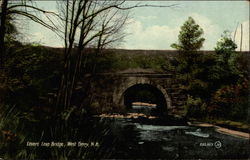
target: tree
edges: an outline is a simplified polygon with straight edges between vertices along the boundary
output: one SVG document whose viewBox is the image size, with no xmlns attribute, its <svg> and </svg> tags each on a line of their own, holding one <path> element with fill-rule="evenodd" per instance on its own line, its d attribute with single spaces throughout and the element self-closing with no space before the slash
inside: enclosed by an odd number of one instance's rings
<svg viewBox="0 0 250 160">
<path fill-rule="evenodd" d="M 18 1 L 2 0 L 1 3 L 1 10 L 0 14 L 1 18 L 0 27 L 0 51 L 1 49 L 0 56 L 0 68 L 3 68 L 6 56 L 5 41 L 7 32 L 7 35 L 10 28 L 7 27 L 12 27 L 12 31 L 15 29 L 13 23 L 12 25 L 11 21 L 15 15 L 22 16 L 28 18 L 33 21 L 42 25 L 57 33 L 58 27 L 57 29 L 55 25 L 51 20 L 51 16 L 59 18 L 58 17 L 56 13 L 44 10 L 37 7 L 36 7 L 32 1 L 24 0 Z M 49 22 L 45 21 L 45 19 L 38 16 L 42 14 L 46 17 Z"/>
<path fill-rule="evenodd" d="M 187 116 L 197 117 L 201 117 L 205 116 L 206 101 L 207 102 L 210 96 L 208 91 L 209 90 L 208 85 L 209 84 L 206 80 L 206 69 L 209 64 L 211 60 L 209 57 L 206 57 L 197 51 L 201 49 L 205 40 L 202 36 L 204 32 L 202 28 L 198 25 L 192 17 L 189 17 L 187 21 L 182 25 L 178 37 L 178 43 L 171 44 L 171 46 L 179 51 L 179 55 L 177 57 L 175 67 L 176 65 L 176 78 L 179 82 L 179 86 L 182 90 L 187 96 L 186 105 L 184 106 L 187 112 L 186 113 Z"/>
<path fill-rule="evenodd" d="M 61 86 L 59 89 L 57 101 L 57 105 L 62 105 L 65 109 L 71 105 L 71 99 L 76 82 L 81 71 L 82 65 L 83 50 L 88 46 L 95 48 L 97 48 L 97 52 L 106 45 L 107 45 L 121 38 L 122 37 L 117 36 L 116 39 L 109 38 L 114 35 L 120 31 L 124 24 L 126 20 L 126 16 L 119 16 L 118 13 L 119 9 L 115 9 L 121 2 L 102 1 L 84 0 L 86 1 L 81 0 L 79 1 L 75 0 L 71 1 L 68 0 L 62 4 L 60 1 L 59 6 L 61 10 L 61 17 L 63 18 L 64 40 L 65 47 L 64 54 L 64 72 L 62 77 Z M 73 45 L 75 44 L 76 48 L 75 53 L 76 61 L 73 60 Z M 114 20 L 117 16 L 119 19 Z"/>
<path fill-rule="evenodd" d="M 199 25 L 195 23 L 194 19 L 190 16 L 187 21 L 181 27 L 181 29 L 178 36 L 178 43 L 173 43 L 171 46 L 179 51 L 179 56 L 177 62 L 178 60 L 177 72 L 182 73 L 180 74 L 189 73 L 190 73 L 194 71 L 197 63 L 198 63 L 200 56 L 200 55 L 197 51 L 202 47 L 205 40 L 205 38 L 201 37 L 203 34 L 203 30 Z M 191 77 L 186 74 L 185 78 L 188 82 L 189 77 Z"/>
<path fill-rule="evenodd" d="M 191 51 L 196 51 L 200 49 L 202 47 L 205 40 L 205 39 L 201 37 L 203 34 L 203 29 L 197 24 L 196 23 L 192 17 L 189 17 L 187 21 L 181 27 L 181 31 L 179 32 L 178 39 L 179 42 L 177 43 L 172 44 L 171 47 L 177 49 L 177 50 L 186 52 Z"/>
<path fill-rule="evenodd" d="M 203 100 L 206 99 L 206 92 L 208 84 L 202 80 L 204 72 L 204 68 L 202 62 L 202 56 L 197 51 L 201 49 L 206 38 L 201 37 L 204 33 L 202 28 L 198 25 L 192 17 L 190 17 L 184 23 L 181 27 L 178 37 L 178 43 L 171 44 L 171 47 L 176 49 L 180 52 L 177 61 L 177 78 L 180 82 L 180 86 L 187 95 L 188 96 L 185 107 L 186 111 L 186 116 L 199 117 L 204 116 L 204 112 L 206 105 Z"/>
<path fill-rule="evenodd" d="M 62 77 L 61 86 L 59 89 L 57 99 L 57 106 L 62 106 L 67 109 L 72 104 L 71 99 L 75 85 L 78 79 L 81 72 L 82 64 L 82 58 L 85 51 L 84 48 L 91 46 L 92 48 L 96 48 L 96 54 L 100 52 L 101 49 L 110 44 L 115 43 L 123 38 L 122 30 L 129 14 L 125 13 L 130 9 L 138 7 L 170 7 L 175 5 L 164 6 L 144 5 L 139 4 L 131 6 L 126 6 L 124 1 L 112 1 L 106 0 L 102 1 L 96 0 L 67 0 L 63 3 L 59 3 L 61 10 L 61 17 L 63 17 L 63 28 L 65 48 L 64 53 L 64 72 Z M 74 50 L 76 58 L 77 59 L 73 60 L 73 50 Z M 72 48 L 76 44 L 76 50 Z"/>
<path fill-rule="evenodd" d="M 1 3 L 2 1 L 1 6 L 1 14 L 0 12 L 1 17 L 0 32 L 0 52 L 1 50 L 0 59 L 0 68 L 4 67 L 3 66 L 5 52 L 4 37 L 6 30 L 5 24 L 6 20 L 7 10 L 8 0 L 2 0 Z"/>
<path fill-rule="evenodd" d="M 221 39 L 217 42 L 217 46 L 215 47 L 216 57 L 216 64 L 212 69 L 211 77 L 215 82 L 213 83 L 216 83 L 220 85 L 226 85 L 236 83 L 240 75 L 240 72 L 238 68 L 237 62 L 236 60 L 238 56 L 235 50 L 236 50 L 237 46 L 233 41 L 228 31 L 225 31 L 221 37 Z M 219 86 L 217 85 L 216 85 L 214 86 Z"/>
<path fill-rule="evenodd" d="M 202 36 L 203 34 L 203 30 L 199 25 L 195 23 L 194 19 L 190 16 L 187 21 L 181 27 L 181 31 L 179 32 L 178 39 L 178 43 L 175 43 L 171 45 L 171 46 L 179 51 L 179 55 L 177 59 L 176 70 L 178 74 L 177 78 L 179 79 L 182 84 L 182 86 L 187 92 L 193 96 L 197 95 L 201 91 L 197 91 L 203 88 L 207 86 L 207 85 L 197 77 L 203 72 L 202 68 L 199 67 L 201 61 L 201 57 L 199 53 L 197 52 L 202 46 L 205 40 Z"/>
<path fill-rule="evenodd" d="M 15 19 L 19 17 L 19 16 L 23 16 L 50 29 L 55 32 L 58 30 L 54 24 L 51 20 L 52 17 L 56 17 L 59 18 L 57 14 L 56 13 L 47 11 L 39 8 L 34 5 L 33 1 L 23 0 L 18 1 L 6 0 L 1 0 L 0 3 L 1 3 L 0 18 L 0 78 L 2 79 L 0 83 L 0 88 L 1 92 L 0 99 L 0 103 L 3 104 L 6 100 L 5 96 L 7 92 L 8 84 L 8 70 L 9 70 L 8 66 L 6 66 L 7 59 L 9 52 L 8 48 L 9 50 L 10 45 L 14 45 L 17 44 L 12 42 L 14 42 L 21 43 L 16 41 L 16 36 L 18 32 L 16 27 L 13 22 L 13 19 Z M 40 15 L 42 15 L 47 18 L 44 18 L 40 17 Z M 48 20 L 50 21 L 46 21 L 46 19 Z"/>
<path fill-rule="evenodd" d="M 215 47 L 215 51 L 217 55 L 220 55 L 223 60 L 224 63 L 229 63 L 230 58 L 233 58 L 234 53 L 235 55 L 235 51 L 237 47 L 237 46 L 233 40 L 232 39 L 230 35 L 229 31 L 224 31 L 223 35 L 222 35 L 220 40 L 217 42 L 217 46 Z"/>
<path fill-rule="evenodd" d="M 249 115 L 247 114 L 249 106 L 249 101 L 248 97 L 249 93 L 249 81 L 247 69 L 247 64 L 240 64 L 239 58 L 244 58 L 235 51 L 237 46 L 232 39 L 229 31 L 225 31 L 222 35 L 215 48 L 216 56 L 216 64 L 211 67 L 209 77 L 211 81 L 210 84 L 211 88 L 213 88 L 214 92 L 212 95 L 210 103 L 211 104 L 210 109 L 210 114 L 219 116 L 223 118 L 244 121 L 249 120 Z"/>
</svg>

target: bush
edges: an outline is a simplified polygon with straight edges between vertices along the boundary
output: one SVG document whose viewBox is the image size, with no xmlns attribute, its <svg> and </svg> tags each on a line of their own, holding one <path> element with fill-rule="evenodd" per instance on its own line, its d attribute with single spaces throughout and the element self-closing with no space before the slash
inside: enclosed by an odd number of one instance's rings
<svg viewBox="0 0 250 160">
<path fill-rule="evenodd" d="M 8 52 L 6 59 L 6 68 L 8 68 L 7 74 L 8 78 L 8 91 L 5 98 L 7 104 L 14 105 L 27 111 L 30 107 L 39 106 L 39 97 L 44 96 L 48 93 L 53 91 L 53 88 L 58 88 L 60 79 L 60 74 L 62 71 L 62 56 L 59 54 L 52 51 L 48 48 L 40 46 L 35 46 L 31 44 L 26 45 L 12 46 L 7 46 Z"/>
<path fill-rule="evenodd" d="M 211 105 L 209 108 L 209 114 L 215 116 L 219 116 L 223 118 L 227 118 L 235 120 L 247 120 L 248 114 L 248 94 L 249 82 L 247 79 L 243 79 L 243 80 L 238 82 L 238 84 L 234 85 L 229 85 L 222 87 L 215 92 L 211 100 Z"/>
<path fill-rule="evenodd" d="M 188 117 L 197 118 L 204 118 L 206 115 L 206 104 L 202 102 L 203 101 L 199 98 L 193 98 L 192 96 L 188 96 L 187 103 L 184 107 L 185 107 L 186 116 Z"/>
<path fill-rule="evenodd" d="M 100 72 L 112 72 L 135 68 L 150 69 L 161 72 L 165 70 L 170 70 L 171 68 L 170 64 L 168 63 L 168 59 L 163 55 L 159 55 L 151 54 L 153 55 L 135 54 L 130 52 L 128 53 L 124 53 L 117 51 L 118 52 L 111 51 L 107 51 L 107 52 L 100 54 L 97 55 L 93 53 L 89 52 L 89 54 L 86 54 L 84 58 L 85 63 L 83 71 L 88 72 L 93 72 L 91 71 Z"/>
</svg>

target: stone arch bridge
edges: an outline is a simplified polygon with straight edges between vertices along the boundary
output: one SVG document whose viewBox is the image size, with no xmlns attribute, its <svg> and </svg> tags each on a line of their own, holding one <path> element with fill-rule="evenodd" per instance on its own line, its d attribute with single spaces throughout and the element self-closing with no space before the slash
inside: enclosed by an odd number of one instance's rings
<svg viewBox="0 0 250 160">
<path fill-rule="evenodd" d="M 139 71 L 126 71 L 115 73 L 109 73 L 89 74 L 85 75 L 82 79 L 78 84 L 76 88 L 78 94 L 77 99 L 82 99 L 84 104 L 89 104 L 91 110 L 98 113 L 122 112 L 131 107 L 131 103 L 137 101 L 142 101 L 157 104 L 158 109 L 162 112 L 170 114 L 182 111 L 186 96 L 181 94 L 181 90 L 179 89 L 178 84 L 173 74 L 161 73 L 154 72 L 146 70 L 141 70 Z M 145 96 L 141 96 L 142 100 L 138 99 L 137 94 L 140 94 L 140 91 L 146 91 L 150 94 L 151 98 L 145 99 Z"/>
</svg>

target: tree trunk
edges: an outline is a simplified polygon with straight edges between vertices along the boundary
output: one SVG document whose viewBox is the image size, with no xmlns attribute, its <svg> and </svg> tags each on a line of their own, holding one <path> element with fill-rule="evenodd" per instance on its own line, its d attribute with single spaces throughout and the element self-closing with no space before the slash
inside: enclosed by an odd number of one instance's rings
<svg viewBox="0 0 250 160">
<path fill-rule="evenodd" d="M 4 39 L 6 30 L 5 27 L 6 16 L 7 12 L 7 8 L 8 0 L 2 0 L 1 9 L 1 19 L 0 34 L 0 68 L 3 68 L 4 67 L 4 63 L 5 53 L 6 55 L 5 51 L 5 48 Z"/>
</svg>

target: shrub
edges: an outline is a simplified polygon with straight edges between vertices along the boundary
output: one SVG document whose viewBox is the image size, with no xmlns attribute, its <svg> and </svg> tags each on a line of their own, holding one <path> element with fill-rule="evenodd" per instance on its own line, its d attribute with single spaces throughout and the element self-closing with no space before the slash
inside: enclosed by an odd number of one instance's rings
<svg viewBox="0 0 250 160">
<path fill-rule="evenodd" d="M 193 98 L 192 96 L 188 96 L 187 103 L 184 107 L 185 107 L 186 116 L 188 117 L 199 118 L 203 118 L 205 116 L 206 104 L 202 102 L 203 101 L 199 98 Z"/>
<path fill-rule="evenodd" d="M 211 105 L 209 108 L 209 113 L 210 115 L 219 116 L 225 118 L 229 118 L 235 120 L 247 120 L 248 115 L 248 94 L 249 82 L 246 78 L 238 82 L 238 84 L 233 85 L 229 85 L 222 87 L 215 92 L 212 97 L 211 101 Z"/>
</svg>

